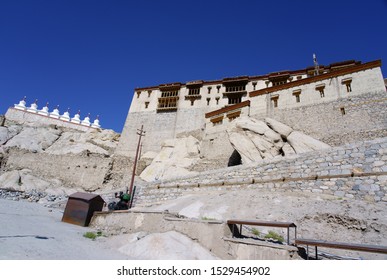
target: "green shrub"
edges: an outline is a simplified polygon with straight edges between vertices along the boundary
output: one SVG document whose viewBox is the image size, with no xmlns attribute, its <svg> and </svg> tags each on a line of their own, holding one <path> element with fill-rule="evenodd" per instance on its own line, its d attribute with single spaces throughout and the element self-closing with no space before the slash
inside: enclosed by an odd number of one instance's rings
<svg viewBox="0 0 387 280">
<path fill-rule="evenodd" d="M 251 233 L 257 236 L 261 236 L 259 235 L 261 234 L 259 230 L 255 228 L 252 228 L 251 232 L 253 232 Z"/>
<path fill-rule="evenodd" d="M 269 239 L 269 238 L 280 241 L 280 242 L 284 242 L 284 238 L 279 234 L 273 231 L 269 231 L 268 234 L 267 234 L 263 237 Z"/>
<path fill-rule="evenodd" d="M 88 238 L 94 240 L 95 240 L 97 236 L 98 235 L 93 232 L 87 232 L 83 234 L 83 237 Z M 99 234 L 98 236 L 100 236 Z"/>
</svg>

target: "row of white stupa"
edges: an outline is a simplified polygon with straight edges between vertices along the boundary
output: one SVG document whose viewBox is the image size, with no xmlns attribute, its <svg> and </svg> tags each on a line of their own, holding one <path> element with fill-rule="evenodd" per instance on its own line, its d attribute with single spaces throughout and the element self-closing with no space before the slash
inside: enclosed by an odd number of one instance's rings
<svg viewBox="0 0 387 280">
<path fill-rule="evenodd" d="M 85 120 L 80 121 L 80 114 L 79 110 L 78 113 L 73 116 L 75 117 L 71 118 L 70 119 L 69 109 L 61 115 L 60 114 L 58 109 L 59 105 L 51 112 L 49 112 L 48 103 L 40 110 L 38 110 L 37 100 L 36 99 L 34 103 L 32 103 L 30 107 L 26 107 L 26 100 L 25 102 L 26 97 L 24 97 L 19 103 L 14 105 L 15 110 L 16 109 L 21 110 L 49 117 L 69 122 L 86 126 L 90 126 L 94 128 L 100 128 L 99 120 L 97 115 L 97 117 L 92 124 L 90 121 L 90 117 L 89 116 L 90 114 L 83 119 Z"/>
</svg>

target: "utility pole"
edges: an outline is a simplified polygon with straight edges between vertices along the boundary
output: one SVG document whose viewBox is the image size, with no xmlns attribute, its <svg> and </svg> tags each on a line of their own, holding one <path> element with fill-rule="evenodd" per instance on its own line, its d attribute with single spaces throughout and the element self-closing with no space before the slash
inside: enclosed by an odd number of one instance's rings
<svg viewBox="0 0 387 280">
<path fill-rule="evenodd" d="M 145 136 L 145 131 L 143 131 L 143 126 L 142 124 L 141 129 L 138 129 L 137 134 L 138 136 L 139 134 L 138 144 L 137 146 L 135 159 L 133 169 L 132 175 L 129 192 L 130 198 L 130 206 L 131 204 L 133 199 L 133 195 L 132 194 L 134 181 L 136 170 L 137 163 L 138 159 L 139 152 L 141 141 L 142 136 Z M 126 190 L 126 193 L 128 193 L 128 187 Z"/>
</svg>

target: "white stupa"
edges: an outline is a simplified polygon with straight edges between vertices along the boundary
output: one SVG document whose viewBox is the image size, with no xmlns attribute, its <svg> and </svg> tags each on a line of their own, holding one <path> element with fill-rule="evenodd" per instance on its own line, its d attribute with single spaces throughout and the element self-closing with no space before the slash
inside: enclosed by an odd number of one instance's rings
<svg viewBox="0 0 387 280">
<path fill-rule="evenodd" d="M 90 120 L 90 112 L 81 123 L 82 125 L 86 126 L 90 126 L 91 125 Z"/>
<path fill-rule="evenodd" d="M 36 113 L 38 112 L 37 103 L 38 99 L 36 99 L 27 110 L 29 112 Z"/>
<path fill-rule="evenodd" d="M 100 128 L 101 127 L 99 123 L 99 116 L 96 117 L 98 118 L 96 118 L 91 126 L 91 127 L 96 128 Z"/>
<path fill-rule="evenodd" d="M 69 112 L 70 108 L 67 108 L 69 109 L 65 112 L 64 113 L 64 114 L 60 116 L 60 120 L 69 121 L 70 121 L 70 117 Z"/>
<path fill-rule="evenodd" d="M 15 104 L 14 107 L 15 108 L 21 110 L 26 110 L 26 100 L 25 102 L 26 96 L 23 96 L 25 97 L 21 100 L 20 100 L 19 104 Z"/>
<path fill-rule="evenodd" d="M 80 119 L 80 111 L 78 111 L 77 114 L 75 114 L 73 118 L 71 120 L 72 123 L 80 124 L 81 120 Z"/>
<path fill-rule="evenodd" d="M 48 105 L 49 103 L 47 102 L 45 106 L 40 110 L 39 109 L 38 114 L 46 116 L 50 116 L 49 115 L 48 109 L 49 111 Z"/>
<path fill-rule="evenodd" d="M 60 116 L 59 109 L 58 110 L 59 106 L 58 104 L 55 109 L 54 108 L 53 112 L 50 113 L 49 116 L 56 119 L 59 119 Z"/>
</svg>

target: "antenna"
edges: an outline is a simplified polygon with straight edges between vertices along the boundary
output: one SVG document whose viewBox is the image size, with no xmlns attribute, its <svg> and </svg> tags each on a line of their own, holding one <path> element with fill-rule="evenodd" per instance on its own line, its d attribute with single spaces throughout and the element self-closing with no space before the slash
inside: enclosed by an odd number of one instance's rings
<svg viewBox="0 0 387 280">
<path fill-rule="evenodd" d="M 318 66 L 317 58 L 315 54 L 313 54 L 313 60 L 315 69 L 314 74 L 315 76 L 319 75 L 319 64 Z"/>
</svg>

